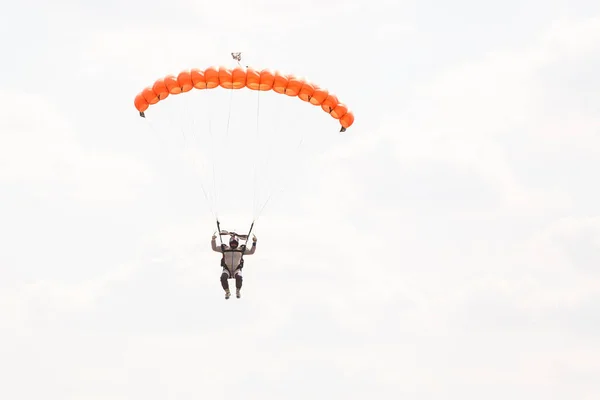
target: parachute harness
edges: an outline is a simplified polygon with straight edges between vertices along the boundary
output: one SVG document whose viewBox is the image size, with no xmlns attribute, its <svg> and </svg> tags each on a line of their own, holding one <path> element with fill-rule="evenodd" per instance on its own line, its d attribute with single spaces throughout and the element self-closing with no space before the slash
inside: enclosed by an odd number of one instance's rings
<svg viewBox="0 0 600 400">
<path fill-rule="evenodd" d="M 238 233 L 221 230 L 220 225 L 220 221 L 217 219 L 216 223 L 221 244 L 222 261 L 221 263 L 223 267 L 226 267 L 225 260 L 225 253 L 224 249 L 225 245 L 223 244 L 222 235 L 230 235 L 231 238 L 237 238 L 244 239 L 245 243 L 240 246 L 242 250 L 234 250 L 242 253 L 240 259 L 239 265 L 235 266 L 234 272 L 238 269 L 243 268 L 243 264 L 244 262 L 243 258 L 245 254 L 247 248 L 247 244 L 254 226 L 254 222 L 253 221 L 247 234 L 243 235 Z"/>
</svg>

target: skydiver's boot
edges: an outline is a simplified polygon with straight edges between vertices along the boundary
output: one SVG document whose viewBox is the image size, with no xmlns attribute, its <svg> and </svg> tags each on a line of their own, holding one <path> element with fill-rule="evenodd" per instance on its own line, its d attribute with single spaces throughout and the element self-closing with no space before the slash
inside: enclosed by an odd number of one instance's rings
<svg viewBox="0 0 600 400">
<path fill-rule="evenodd" d="M 237 298 L 241 298 L 241 289 L 237 288 L 239 289 L 236 289 L 236 296 Z"/>
<path fill-rule="evenodd" d="M 225 292 L 225 299 L 229 299 L 231 295 L 231 293 L 229 289 L 226 289 Z"/>
</svg>

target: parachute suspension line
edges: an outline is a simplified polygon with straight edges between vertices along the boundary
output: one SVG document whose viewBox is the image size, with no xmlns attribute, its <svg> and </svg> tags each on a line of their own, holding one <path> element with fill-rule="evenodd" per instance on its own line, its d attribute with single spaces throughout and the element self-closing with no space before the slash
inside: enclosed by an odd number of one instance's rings
<svg viewBox="0 0 600 400">
<path fill-rule="evenodd" d="M 221 236 L 221 232 L 220 223 L 218 219 L 216 219 L 217 228 L 218 235 L 220 239 L 221 245 L 223 245 L 222 239 Z"/>
<path fill-rule="evenodd" d="M 164 138 L 156 128 L 152 120 L 145 117 L 145 120 L 150 129 L 155 135 L 161 143 L 161 148 L 165 149 L 168 148 L 167 144 Z M 209 205 L 209 206 L 214 217 L 214 211 L 209 199 L 209 197 L 204 186 L 200 180 L 200 186 L 206 201 Z M 169 118 L 169 123 L 174 126 L 173 118 Z M 195 158 L 193 158 L 193 163 L 195 168 Z M 163 158 L 166 157 L 166 153 L 161 153 L 163 154 Z M 184 129 L 180 128 L 183 133 Z M 195 124 L 195 119 L 194 122 Z"/>
<path fill-rule="evenodd" d="M 154 125 L 150 119 L 146 118 L 145 119 L 146 123 L 148 124 L 150 128 L 159 139 L 162 144 L 162 149 L 166 148 L 166 144 L 163 137 L 162 136 L 155 128 Z"/>
<path fill-rule="evenodd" d="M 212 207 L 214 216 L 218 221 L 217 202 L 217 196 L 216 175 L 215 171 L 214 148 L 214 140 L 212 130 L 212 116 L 211 103 L 208 92 L 209 91 L 205 90 L 206 96 L 205 94 L 207 105 L 207 116 L 208 128 L 210 139 L 211 144 L 210 148 L 212 168 L 213 193 L 212 200 Z"/>
<path fill-rule="evenodd" d="M 226 134 L 226 140 L 228 140 L 229 136 L 229 132 L 231 116 L 232 106 L 234 89 L 232 88 L 230 89 L 229 104 L 228 115 L 227 119 Z"/>
<path fill-rule="evenodd" d="M 209 198 L 209 197 L 204 186 L 202 182 L 202 180 L 200 180 L 200 186 L 203 193 L 204 197 L 206 201 L 209 205 L 211 213 L 214 217 L 216 217 L 216 213 L 215 213 L 213 205 Z M 194 165 L 195 167 L 195 162 Z"/>
<path fill-rule="evenodd" d="M 264 156 L 264 171 L 265 175 L 267 175 L 269 170 L 270 162 L 271 164 L 272 147 L 274 140 L 275 139 L 270 139 L 272 140 L 267 140 L 266 147 L 267 145 L 266 152 L 266 156 Z M 271 185 L 272 180 L 272 176 L 269 175 L 269 176 L 265 178 L 265 191 L 267 191 L 268 192 Z"/>
<path fill-rule="evenodd" d="M 156 128 L 151 120 L 145 117 L 144 118 L 144 119 L 150 128 L 151 130 L 159 140 L 161 144 L 161 148 L 164 149 L 168 149 L 167 143 L 166 142 L 164 138 Z M 166 163 L 167 155 L 167 151 L 159 153 L 163 156 L 161 162 Z"/>
<path fill-rule="evenodd" d="M 255 222 L 259 219 L 270 200 L 273 196 L 275 193 L 275 189 L 273 188 L 269 194 L 267 198 L 260 209 L 258 214 L 255 218 Z M 304 139 L 304 130 L 301 137 L 301 138 L 298 144 L 295 149 L 295 151 L 293 155 L 296 156 L 299 151 L 299 150 L 303 143 Z M 282 174 L 277 182 L 277 186 L 276 184 L 275 187 L 281 186 L 280 192 L 283 192 L 284 188 L 285 187 L 280 185 L 284 179 L 286 175 Z M 291 164 L 294 165 L 294 163 Z"/>
<path fill-rule="evenodd" d="M 211 214 L 216 218 L 216 216 L 212 202 L 207 192 L 202 178 L 200 178 L 199 181 L 201 190 L 202 190 L 205 199 L 210 209 Z M 198 135 L 196 134 L 196 130 L 199 129 L 197 125 L 197 118 L 192 118 L 190 127 L 192 143 L 197 144 L 198 139 Z M 192 146 L 192 161 L 193 169 L 196 170 L 197 166 L 197 160 L 201 156 L 196 157 L 196 146 Z M 194 115 L 191 111 L 191 107 L 190 102 L 185 102 L 186 107 L 189 112 L 188 115 Z"/>
<path fill-rule="evenodd" d="M 221 245 L 220 247 L 223 258 L 224 260 L 224 248 L 222 239 L 221 234 L 220 222 L 219 221 L 217 217 L 216 222 L 218 230 L 217 228 L 217 230 Z"/>
<path fill-rule="evenodd" d="M 253 218 L 256 219 L 257 203 L 257 168 L 258 162 L 257 157 L 253 157 L 254 161 L 254 174 L 253 193 L 254 191 L 253 198 Z M 256 129 L 255 133 L 256 137 L 256 145 L 258 149 L 260 139 L 260 123 L 259 125 L 260 119 L 260 89 L 257 92 L 257 97 L 256 120 Z"/>
<path fill-rule="evenodd" d="M 185 150 L 186 141 L 186 137 L 184 124 L 181 124 L 180 127 L 183 139 L 183 146 Z M 189 99 L 185 98 L 183 102 L 182 110 L 182 114 L 187 114 L 187 106 L 189 102 L 187 100 Z M 181 118 L 180 121 L 183 121 L 183 115 L 181 115 L 180 118 Z"/>
<path fill-rule="evenodd" d="M 247 248 L 247 244 L 250 238 L 250 234 L 251 234 L 255 221 L 253 221 L 250 227 L 248 234 L 246 235 L 246 239 L 244 245 L 244 249 L 243 247 L 240 263 L 244 262 L 243 261 L 243 257 Z"/>
</svg>

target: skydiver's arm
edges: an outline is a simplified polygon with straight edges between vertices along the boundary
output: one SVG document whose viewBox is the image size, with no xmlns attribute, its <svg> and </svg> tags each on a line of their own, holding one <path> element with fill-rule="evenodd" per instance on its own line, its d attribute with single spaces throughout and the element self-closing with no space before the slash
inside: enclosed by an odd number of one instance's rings
<svg viewBox="0 0 600 400">
<path fill-rule="evenodd" d="M 256 247 L 256 242 L 253 242 L 252 246 L 251 247 L 249 251 L 248 249 L 245 253 L 245 255 L 251 255 L 255 253 Z"/>
<path fill-rule="evenodd" d="M 211 241 L 212 250 L 216 252 L 220 252 L 222 251 L 219 247 L 218 248 L 216 244 L 216 240 L 214 237 Z"/>
</svg>

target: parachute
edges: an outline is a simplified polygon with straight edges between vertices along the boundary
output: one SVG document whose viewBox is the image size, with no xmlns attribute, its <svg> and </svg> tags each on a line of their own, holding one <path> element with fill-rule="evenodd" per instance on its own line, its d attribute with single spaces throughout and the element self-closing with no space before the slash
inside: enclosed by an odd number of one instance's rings
<svg viewBox="0 0 600 400">
<path fill-rule="evenodd" d="M 277 70 L 273 71 L 269 69 L 256 70 L 250 67 L 244 68 L 239 65 L 232 69 L 225 66 L 211 66 L 203 70 L 196 68 L 179 72 L 177 76 L 171 74 L 156 80 L 153 85 L 145 88 L 135 97 L 134 104 L 141 116 L 145 118 L 145 113 L 149 106 L 166 99 L 170 96 L 188 92 L 193 89 L 204 90 L 218 88 L 233 89 L 237 90 L 245 88 L 252 90 L 269 91 L 297 98 L 318 107 L 340 121 L 341 127 L 340 131 L 343 132 L 354 123 L 354 113 L 343 103 L 339 101 L 337 96 L 326 89 L 293 74 L 285 74 Z"/>
<path fill-rule="evenodd" d="M 175 74 L 169 74 L 159 78 L 141 90 L 134 98 L 134 105 L 139 113 L 146 121 L 150 120 L 150 107 L 178 95 L 189 96 L 188 93 L 198 92 L 203 93 L 212 92 L 208 89 L 230 90 L 232 97 L 234 92 L 245 89 L 259 93 L 270 92 L 290 98 L 296 98 L 323 111 L 339 122 L 340 128 L 339 132 L 344 132 L 354 124 L 354 114 L 345 103 L 340 101 L 337 95 L 325 88 L 300 76 L 267 68 L 261 69 L 240 65 L 241 53 L 230 53 L 238 65 L 232 67 L 212 65 L 204 69 L 198 68 L 185 69 Z M 247 234 L 235 234 L 247 241 L 258 217 L 271 198 L 271 193 L 264 202 L 255 206 L 255 214 Z M 217 192 L 215 174 L 215 165 L 226 167 L 228 163 L 217 163 L 213 160 L 212 181 L 215 193 L 212 199 L 216 204 Z M 223 153 L 239 162 L 239 157 L 231 155 L 232 146 L 241 146 L 238 141 L 231 140 Z M 189 119 L 193 119 L 199 115 L 202 107 L 194 106 L 187 109 L 190 113 Z M 218 231 L 222 236 L 231 233 L 220 228 L 219 217 L 213 208 L 213 214 L 216 218 Z M 195 124 L 193 130 L 203 132 L 211 130 L 210 122 L 208 128 L 200 129 Z M 177 103 L 174 107 L 176 115 L 186 107 L 180 107 Z M 263 157 L 252 155 L 251 161 L 263 161 Z M 237 190 L 230 196 L 238 198 L 243 190 Z M 184 123 L 183 119 L 171 117 L 179 123 Z M 208 147 L 208 141 L 203 139 L 203 148 Z M 209 201 L 204 185 L 201 186 L 207 200 Z M 212 98 L 207 104 L 207 108 L 211 108 Z M 255 167 L 254 185 L 256 185 L 256 165 Z M 229 131 L 229 115 L 226 122 Z M 225 174 L 228 178 L 236 173 Z M 301 122 L 300 116 L 294 124 Z M 257 134 L 258 130 L 258 110 L 257 112 Z M 232 185 L 222 185 L 227 188 Z M 231 114 L 231 102 L 229 108 Z M 211 144 L 213 138 L 211 133 Z"/>
</svg>

